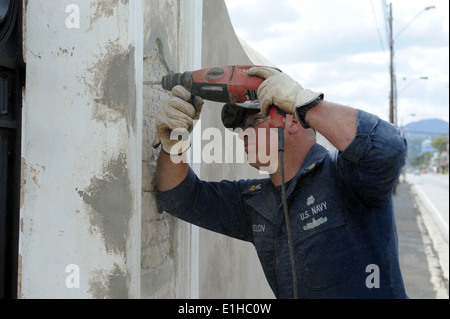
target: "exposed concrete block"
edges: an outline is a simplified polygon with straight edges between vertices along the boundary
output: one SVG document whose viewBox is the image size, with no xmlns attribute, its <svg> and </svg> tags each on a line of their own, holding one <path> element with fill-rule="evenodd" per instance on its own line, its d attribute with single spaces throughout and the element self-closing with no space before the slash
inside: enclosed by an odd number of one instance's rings
<svg viewBox="0 0 450 319">
<path fill-rule="evenodd" d="M 155 195 L 155 177 L 156 165 L 160 150 L 152 148 L 152 144 L 156 134 L 156 118 L 162 105 L 166 104 L 170 93 L 163 90 L 161 86 L 153 85 L 144 87 L 142 154 L 142 207 L 141 250 L 141 298 L 175 298 L 175 262 L 173 246 L 175 232 L 173 218 L 165 214 L 158 214 Z M 177 54 L 178 24 L 178 0 L 153 0 L 145 2 L 145 31 L 143 71 L 145 81 L 154 81 L 161 80 L 167 73 L 175 71 L 176 67 L 175 63 Z"/>
<path fill-rule="evenodd" d="M 153 193 L 147 192 L 143 192 L 142 195 L 142 223 L 146 223 L 154 221 L 162 218 L 162 214 L 161 216 L 157 211 L 157 207 L 156 203 L 155 194 Z"/>
</svg>

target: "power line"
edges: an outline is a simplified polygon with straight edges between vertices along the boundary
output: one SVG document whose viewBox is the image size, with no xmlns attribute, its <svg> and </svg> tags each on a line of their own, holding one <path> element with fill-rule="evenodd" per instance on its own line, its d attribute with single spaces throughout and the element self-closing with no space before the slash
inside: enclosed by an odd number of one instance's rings
<svg viewBox="0 0 450 319">
<path fill-rule="evenodd" d="M 390 38 L 389 32 L 390 34 L 389 25 L 389 7 L 386 1 L 387 0 L 382 0 L 383 13 L 384 17 L 385 29 L 386 35 L 386 39 L 389 43 L 388 39 Z"/>
<path fill-rule="evenodd" d="M 389 65 L 389 62 L 386 56 L 386 52 L 385 48 L 383 44 L 383 40 L 381 35 L 380 30 L 378 23 L 378 19 L 376 14 L 373 2 L 373 0 L 369 1 L 371 2 L 372 11 L 374 18 L 376 27 L 379 40 L 381 46 L 385 59 L 387 65 Z"/>
</svg>

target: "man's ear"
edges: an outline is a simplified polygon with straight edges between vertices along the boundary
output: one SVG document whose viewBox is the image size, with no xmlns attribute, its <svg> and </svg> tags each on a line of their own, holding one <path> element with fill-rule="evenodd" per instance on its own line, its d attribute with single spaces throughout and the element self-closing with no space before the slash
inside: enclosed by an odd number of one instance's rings
<svg viewBox="0 0 450 319">
<path fill-rule="evenodd" d="M 290 134 L 296 134 L 302 127 L 299 121 L 295 115 L 290 115 L 290 114 L 286 116 L 286 123 L 289 135 Z"/>
</svg>

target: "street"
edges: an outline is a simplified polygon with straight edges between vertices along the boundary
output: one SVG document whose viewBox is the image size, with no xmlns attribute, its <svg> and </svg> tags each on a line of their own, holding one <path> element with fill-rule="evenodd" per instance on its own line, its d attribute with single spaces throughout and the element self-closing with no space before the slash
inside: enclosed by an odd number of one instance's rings
<svg viewBox="0 0 450 319">
<path fill-rule="evenodd" d="M 432 215 L 435 222 L 447 244 L 449 239 L 449 176 L 440 174 L 421 174 L 417 175 L 411 174 L 407 174 L 408 182 L 414 185 L 417 192 L 425 206 L 426 206 Z"/>
</svg>

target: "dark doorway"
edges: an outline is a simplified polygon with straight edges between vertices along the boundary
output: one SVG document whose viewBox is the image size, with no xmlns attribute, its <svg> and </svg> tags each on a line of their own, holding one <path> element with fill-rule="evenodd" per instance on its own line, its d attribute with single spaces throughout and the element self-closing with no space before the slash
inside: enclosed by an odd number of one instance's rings
<svg viewBox="0 0 450 319">
<path fill-rule="evenodd" d="M 24 69 L 22 43 L 22 0 L 0 0 L 0 298 L 17 298 L 18 266 L 18 249 L 19 227 L 21 162 L 21 133 L 22 101 L 22 90 L 24 82 Z"/>
</svg>

